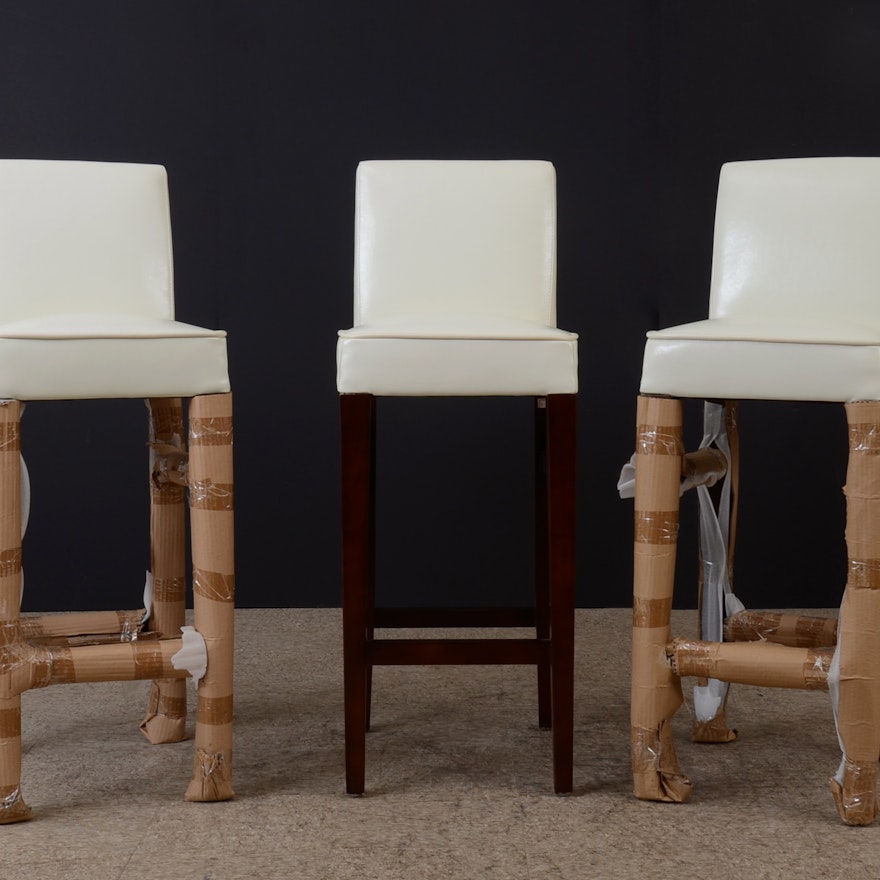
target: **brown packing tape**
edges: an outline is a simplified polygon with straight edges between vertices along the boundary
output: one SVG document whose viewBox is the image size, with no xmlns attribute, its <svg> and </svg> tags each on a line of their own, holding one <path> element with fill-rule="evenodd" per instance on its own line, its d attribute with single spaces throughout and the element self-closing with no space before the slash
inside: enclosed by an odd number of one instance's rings
<svg viewBox="0 0 880 880">
<path fill-rule="evenodd" d="M 836 618 L 828 618 L 795 615 L 794 632 L 795 644 L 801 646 L 823 647 L 837 644 L 838 621 Z"/>
<path fill-rule="evenodd" d="M 0 698 L 13 698 L 32 688 L 43 687 L 49 684 L 52 664 L 50 649 L 39 645 L 33 645 L 21 638 L 18 624 L 1 628 L 7 636 L 11 634 L 13 638 L 7 641 L 3 647 L 2 659 L 3 675 L 0 679 Z"/>
<path fill-rule="evenodd" d="M 673 544 L 677 542 L 679 527 L 679 512 L 677 509 L 668 511 L 650 511 L 636 510 L 635 517 L 634 539 L 637 544 Z"/>
<path fill-rule="evenodd" d="M 5 453 L 7 452 L 16 453 L 20 452 L 21 446 L 21 437 L 20 424 L 16 421 L 11 422 L 4 421 L 0 423 L 0 452 Z"/>
<path fill-rule="evenodd" d="M 174 697 L 166 694 L 158 690 L 154 713 L 172 717 L 182 717 L 186 715 L 187 707 L 187 702 L 186 697 Z"/>
<path fill-rule="evenodd" d="M 21 714 L 20 709 L 10 708 L 0 708 L 0 739 L 6 739 L 21 736 Z"/>
<path fill-rule="evenodd" d="M 233 441 L 233 421 L 231 416 L 215 416 L 206 418 L 196 417 L 190 418 L 189 429 L 190 445 L 216 446 L 231 445 Z"/>
<path fill-rule="evenodd" d="M 661 455 L 680 456 L 682 452 L 681 427 L 652 424 L 648 423 L 640 423 L 637 427 L 636 453 L 644 455 Z"/>
<path fill-rule="evenodd" d="M 198 699 L 197 716 L 199 721 L 212 725 L 221 725 L 230 724 L 233 720 L 233 696 L 215 697 L 204 697 L 200 694 Z"/>
<path fill-rule="evenodd" d="M 880 589 L 880 559 L 849 559 L 848 564 L 848 572 L 847 585 L 855 589 L 868 589 L 875 590 Z"/>
<path fill-rule="evenodd" d="M 870 422 L 858 422 L 849 424 L 849 448 L 851 453 L 869 455 L 880 454 L 880 429 L 877 425 Z"/>
<path fill-rule="evenodd" d="M 217 602 L 230 603 L 234 601 L 235 589 L 235 575 L 199 569 L 193 569 L 193 590 L 196 595 Z"/>
<path fill-rule="evenodd" d="M 134 663 L 135 679 L 153 679 L 162 677 L 164 669 L 162 646 L 158 643 L 146 644 L 142 642 L 138 645 L 133 657 Z"/>
<path fill-rule="evenodd" d="M 215 483 L 211 479 L 190 482 L 189 504 L 193 508 L 212 511 L 230 511 L 234 509 L 234 492 L 232 483 Z"/>
<path fill-rule="evenodd" d="M 50 674 L 47 684 L 68 684 L 77 682 L 76 671 L 70 647 L 65 647 L 51 647 L 49 652 L 51 657 Z"/>
<path fill-rule="evenodd" d="M 20 545 L 16 547 L 0 550 L 0 577 L 7 577 L 20 574 L 22 567 L 22 549 Z"/>
<path fill-rule="evenodd" d="M 165 483 L 159 486 L 152 484 L 150 497 L 153 504 L 162 505 L 168 505 L 172 506 L 184 503 L 185 499 L 185 489 L 183 484 L 177 485 L 170 483 Z"/>
<path fill-rule="evenodd" d="M 154 576 L 153 583 L 153 603 L 181 603 L 185 601 L 186 589 L 186 581 L 185 577 L 158 577 Z"/>
<path fill-rule="evenodd" d="M 660 599 L 650 599 L 636 596 L 634 600 L 633 611 L 633 627 L 638 628 L 655 628 L 665 626 L 670 618 L 672 602 L 671 597 Z"/>
</svg>

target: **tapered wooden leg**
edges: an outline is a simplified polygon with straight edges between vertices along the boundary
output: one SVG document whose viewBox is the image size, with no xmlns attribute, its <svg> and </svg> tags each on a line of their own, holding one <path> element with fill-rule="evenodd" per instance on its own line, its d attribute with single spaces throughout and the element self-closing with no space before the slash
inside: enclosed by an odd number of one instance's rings
<svg viewBox="0 0 880 880">
<path fill-rule="evenodd" d="M 185 511 L 186 455 L 182 406 L 180 398 L 149 399 L 149 439 L 151 450 L 150 493 L 151 570 L 153 581 L 153 597 L 148 629 L 172 637 L 178 636 L 185 621 Z M 179 742 L 185 738 L 186 709 L 186 681 L 160 680 L 152 683 L 148 712 L 141 724 L 142 733 L 153 743 Z"/>
<path fill-rule="evenodd" d="M 340 396 L 342 521 L 342 561 L 346 792 L 355 795 L 363 794 L 365 786 L 365 756 L 370 668 L 366 654 L 366 642 L 372 627 L 372 619 L 367 609 L 374 591 L 374 540 L 375 478 L 374 474 L 376 398 L 366 393 Z"/>
<path fill-rule="evenodd" d="M 638 402 L 636 456 L 632 692 L 632 749 L 635 796 L 645 799 L 682 802 L 690 796 L 690 781 L 680 772 L 669 723 L 683 700 L 680 679 L 674 674 L 666 660 L 666 645 L 671 636 L 670 617 L 673 595 L 679 512 L 679 488 L 682 469 L 681 406 L 679 400 L 640 396 Z"/>
<path fill-rule="evenodd" d="M 12 400 L 0 403 L 0 825 L 31 819 L 32 813 L 21 795 L 21 714 L 20 687 L 14 679 L 19 660 L 17 652 L 20 647 L 21 549 L 20 402 Z"/>
<path fill-rule="evenodd" d="M 534 434 L 535 468 L 534 514 L 535 526 L 535 608 L 536 638 L 547 641 L 550 637 L 550 606 L 548 532 L 547 460 L 547 397 L 538 397 L 535 402 L 535 430 Z M 548 656 L 541 658 L 537 666 L 538 721 L 540 729 L 552 729 L 551 678 L 550 660 Z"/>
<path fill-rule="evenodd" d="M 375 509 L 376 487 L 376 420 L 374 412 L 370 427 L 370 479 L 369 492 L 371 513 L 369 522 L 367 574 L 366 615 L 366 637 L 368 645 L 373 641 L 375 633 L 376 589 L 376 524 Z M 365 711 L 365 730 L 369 732 L 371 723 L 372 688 L 373 680 L 373 663 L 368 649 L 366 658 Z"/>
<path fill-rule="evenodd" d="M 232 784 L 234 585 L 233 431 L 231 393 L 193 397 L 189 410 L 189 483 L 192 541 L 193 582 L 195 628 L 205 639 L 208 655 L 207 672 L 198 685 L 194 774 L 186 793 L 188 801 L 220 801 L 233 797 Z"/>
<path fill-rule="evenodd" d="M 554 781 L 554 790 L 559 794 L 571 793 L 573 783 L 574 620 L 575 574 L 576 446 L 576 395 L 548 395 L 547 400 L 547 503 L 551 646 L 550 650 Z"/>
<path fill-rule="evenodd" d="M 878 816 L 877 793 L 878 757 L 880 753 L 880 402 L 847 404 L 846 408 L 849 430 L 849 463 L 846 482 L 848 571 L 847 584 L 841 609 L 838 636 L 840 669 L 838 729 L 844 754 L 844 763 L 838 776 L 831 780 L 831 788 L 840 817 L 849 825 L 868 825 Z"/>
</svg>

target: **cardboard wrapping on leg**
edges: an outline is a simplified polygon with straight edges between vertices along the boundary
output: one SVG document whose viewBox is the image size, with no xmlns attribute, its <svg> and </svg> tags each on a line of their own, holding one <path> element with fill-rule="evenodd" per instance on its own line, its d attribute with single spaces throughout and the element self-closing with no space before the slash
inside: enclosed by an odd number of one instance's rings
<svg viewBox="0 0 880 880">
<path fill-rule="evenodd" d="M 840 817 L 848 824 L 870 824 L 878 813 L 876 789 L 878 756 L 880 752 L 880 606 L 880 402 L 846 404 L 850 442 L 846 488 L 848 569 L 847 586 L 841 606 L 839 632 L 840 674 L 838 716 L 838 730 L 845 757 L 843 779 L 832 779 L 831 786 Z"/>
<path fill-rule="evenodd" d="M 21 796 L 21 724 L 20 695 L 7 699 L 0 699 L 0 824 L 8 824 L 29 820 L 32 816 L 32 812 Z"/>
<path fill-rule="evenodd" d="M 724 621 L 724 641 L 754 641 L 763 640 L 796 647 L 826 647 L 836 645 L 837 639 L 838 622 L 836 618 L 789 614 L 775 612 L 745 610 L 731 616 Z"/>
<path fill-rule="evenodd" d="M 639 798 L 670 801 L 685 801 L 690 794 L 690 782 L 680 773 L 669 722 L 683 701 L 681 683 L 666 661 L 665 646 L 670 636 L 670 614 L 673 594 L 678 523 L 679 489 L 682 469 L 681 408 L 679 401 L 665 398 L 640 397 L 638 403 L 636 457 L 632 700 L 631 704 L 632 750 L 635 795 Z"/>
<path fill-rule="evenodd" d="M 106 636 L 105 641 L 121 641 L 132 640 L 142 631 L 145 608 L 129 611 L 109 611 L 75 612 L 24 617 L 21 621 L 21 633 L 25 640 L 37 642 L 51 642 L 60 643 L 65 640 L 69 642 L 88 638 Z"/>
<path fill-rule="evenodd" d="M 865 764 L 845 760 L 843 771 L 843 783 L 832 777 L 828 782 L 839 816 L 845 824 L 855 826 L 871 825 L 879 814 L 876 797 L 878 769 L 876 760 Z"/>
<path fill-rule="evenodd" d="M 187 464 L 182 405 L 180 398 L 149 399 L 149 437 L 151 450 L 150 495 L 151 570 L 153 582 L 152 604 L 149 629 L 168 636 L 176 636 L 185 622 L 185 488 Z M 177 742 L 185 739 L 187 703 L 185 682 L 165 679 L 153 681 L 147 712 L 139 727 L 151 743 Z"/>
<path fill-rule="evenodd" d="M 67 647 L 50 646 L 36 653 L 30 665 L 34 671 L 31 677 L 31 688 L 55 684 L 144 680 L 154 678 L 184 679 L 187 674 L 185 670 L 176 670 L 172 663 L 172 658 L 182 647 L 182 639 L 156 640 L 111 644 Z M 48 657 L 48 678 L 43 674 L 40 654 Z"/>
<path fill-rule="evenodd" d="M 634 792 L 635 796 L 641 799 L 680 803 L 687 801 L 691 793 L 691 782 L 680 770 L 672 736 L 670 722 L 664 721 L 655 729 L 631 728 L 631 747 L 633 760 Z"/>
<path fill-rule="evenodd" d="M 766 642 L 720 643 L 678 638 L 671 641 L 666 649 L 669 662 L 677 675 L 716 679 L 727 682 L 770 687 L 801 689 L 827 689 L 829 671 L 833 655 L 833 649 L 798 648 Z"/>
<path fill-rule="evenodd" d="M 21 705 L 18 682 L 21 675 L 17 654 L 20 643 L 21 556 L 20 402 L 12 400 L 0 403 L 0 825 L 27 820 L 33 815 L 21 795 Z"/>
<path fill-rule="evenodd" d="M 208 653 L 207 671 L 199 684 L 196 726 L 196 751 L 193 776 L 185 796 L 188 801 L 217 801 L 231 798 L 233 695 L 234 533 L 233 527 L 232 402 L 230 394 L 198 396 L 190 404 L 190 458 L 189 471 L 195 628 L 204 637 Z"/>
<path fill-rule="evenodd" d="M 726 715 L 726 705 L 727 697 L 725 696 L 725 703 L 712 719 L 705 721 L 694 720 L 692 728 L 692 740 L 697 743 L 712 744 L 719 744 L 733 742 L 737 737 L 737 730 L 729 726 Z M 705 686 L 707 679 L 702 679 L 697 683 Z"/>
</svg>

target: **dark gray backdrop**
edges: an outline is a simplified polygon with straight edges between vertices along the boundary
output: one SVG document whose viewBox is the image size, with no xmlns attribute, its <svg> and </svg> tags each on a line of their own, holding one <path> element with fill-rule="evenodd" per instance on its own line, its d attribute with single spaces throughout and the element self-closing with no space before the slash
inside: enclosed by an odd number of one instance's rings
<svg viewBox="0 0 880 880">
<path fill-rule="evenodd" d="M 677 0 L 453 2 L 209 0 L 0 0 L 0 157 L 72 158 L 159 162 L 169 170 L 175 243 L 179 319 L 227 329 L 236 405 L 238 600 L 242 606 L 335 605 L 339 602 L 337 420 L 334 353 L 336 329 L 350 324 L 353 176 L 359 158 L 548 158 L 557 166 L 559 194 L 559 321 L 581 334 L 579 604 L 618 607 L 629 604 L 631 505 L 615 497 L 616 471 L 632 450 L 634 404 L 645 330 L 705 316 L 715 189 L 719 165 L 726 160 L 833 154 L 880 154 L 880 13 L 874 4 L 820 0 Z M 520 602 L 528 595 L 530 563 L 530 409 L 525 401 L 382 401 L 380 568 L 387 601 Z M 25 447 L 33 478 L 34 512 L 25 547 L 26 609 L 132 606 L 146 568 L 145 411 L 140 402 L 30 404 L 25 420 Z M 738 590 L 750 607 L 837 603 L 843 581 L 842 496 L 846 425 L 839 407 L 748 403 L 743 407 L 744 473 Z M 693 578 L 692 543 L 687 543 L 681 568 Z"/>
</svg>

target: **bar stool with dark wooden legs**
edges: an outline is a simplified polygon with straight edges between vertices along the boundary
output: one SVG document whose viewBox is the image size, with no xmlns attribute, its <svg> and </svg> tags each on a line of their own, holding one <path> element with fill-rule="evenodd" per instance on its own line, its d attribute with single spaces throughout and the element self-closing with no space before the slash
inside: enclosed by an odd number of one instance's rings
<svg viewBox="0 0 880 880">
<path fill-rule="evenodd" d="M 366 737 L 370 714 L 372 670 L 374 665 L 532 664 L 538 669 L 539 726 L 552 728 L 554 790 L 561 794 L 572 791 L 574 582 L 575 578 L 575 444 L 578 337 L 555 327 L 555 170 L 543 161 L 368 161 L 359 165 L 356 186 L 354 326 L 339 333 L 337 382 L 340 395 L 343 546 L 343 619 L 346 755 L 346 789 L 351 795 L 364 793 Z M 375 520 L 377 397 L 524 396 L 535 398 L 536 604 L 528 609 L 376 608 L 375 557 Z M 398 639 L 375 637 L 376 628 L 534 627 L 534 638 Z"/>
</svg>

